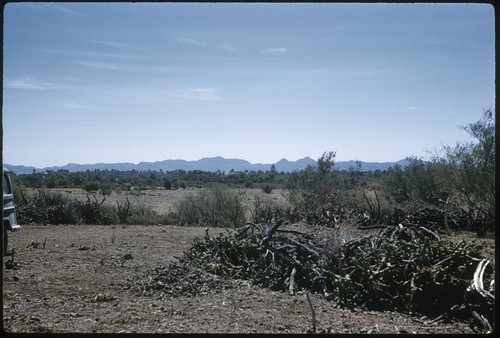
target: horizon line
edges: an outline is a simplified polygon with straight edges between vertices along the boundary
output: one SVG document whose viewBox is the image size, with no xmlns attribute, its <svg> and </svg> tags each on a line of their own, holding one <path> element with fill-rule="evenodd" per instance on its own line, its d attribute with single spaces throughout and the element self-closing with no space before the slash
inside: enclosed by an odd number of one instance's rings
<svg viewBox="0 0 500 338">
<path fill-rule="evenodd" d="M 69 162 L 65 164 L 61 165 L 38 166 L 32 165 L 18 164 L 14 164 L 3 162 L 3 165 L 14 166 L 31 167 L 37 169 L 42 169 L 58 167 L 62 167 L 70 165 L 78 165 L 82 166 L 101 165 L 125 164 L 138 165 L 144 163 L 155 163 L 167 161 L 173 161 L 196 162 L 206 159 L 213 159 L 220 158 L 224 160 L 236 160 L 245 161 L 253 165 L 260 165 L 258 164 L 267 165 L 271 165 L 276 164 L 281 161 L 285 160 L 289 162 L 295 162 L 306 159 L 310 159 L 317 162 L 317 158 L 316 160 L 310 156 L 305 156 L 296 160 L 289 160 L 284 157 L 277 161 L 271 163 L 257 162 L 251 162 L 245 159 L 241 158 L 226 158 L 222 156 L 214 156 L 212 157 L 202 157 L 196 160 L 174 159 L 168 159 L 152 161 L 126 162 L 106 162 L 84 163 Z M 334 160 L 334 164 L 336 163 L 349 162 L 374 163 L 396 163 L 404 160 L 411 156 L 405 157 L 407 158 L 397 160 L 389 161 L 366 161 L 354 159 L 348 160 Z"/>
</svg>

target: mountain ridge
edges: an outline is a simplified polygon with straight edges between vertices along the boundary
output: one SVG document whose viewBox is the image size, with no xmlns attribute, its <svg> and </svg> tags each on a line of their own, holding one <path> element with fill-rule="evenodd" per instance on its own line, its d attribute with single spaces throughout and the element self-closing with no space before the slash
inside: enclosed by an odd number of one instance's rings
<svg viewBox="0 0 500 338">
<path fill-rule="evenodd" d="M 148 171 L 146 170 L 159 171 L 161 170 L 166 171 L 183 170 L 188 171 L 198 170 L 215 172 L 218 171 L 224 172 L 237 171 L 269 171 L 273 164 L 278 172 L 290 172 L 303 170 L 309 165 L 315 165 L 316 161 L 309 157 L 305 157 L 294 161 L 290 161 L 284 158 L 274 163 L 252 163 L 243 159 L 227 159 L 220 156 L 215 157 L 206 157 L 196 160 L 191 161 L 179 159 L 173 159 L 151 162 L 140 162 L 136 164 L 128 162 L 83 164 L 71 163 L 61 166 L 56 166 L 40 168 L 31 166 L 4 164 L 4 167 L 17 174 L 28 174 L 34 171 L 39 172 L 65 170 L 72 172 L 91 170 L 117 170 L 122 171 L 133 170 Z M 404 160 L 392 162 L 366 162 L 360 161 L 362 164 L 361 171 L 378 170 L 386 170 L 390 167 L 394 167 L 396 164 L 403 165 L 407 162 Z M 335 162 L 334 169 L 343 170 L 357 167 L 357 161 L 351 160 L 349 161 L 341 161 Z"/>
</svg>

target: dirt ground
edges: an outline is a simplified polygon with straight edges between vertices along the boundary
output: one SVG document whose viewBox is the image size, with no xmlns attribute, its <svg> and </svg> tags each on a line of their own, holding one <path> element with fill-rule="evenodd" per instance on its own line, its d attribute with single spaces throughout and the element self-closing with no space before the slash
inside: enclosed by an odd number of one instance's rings
<svg viewBox="0 0 500 338">
<path fill-rule="evenodd" d="M 236 283 L 195 295 L 168 295 L 142 294 L 123 286 L 138 276 L 147 276 L 152 270 L 164 267 L 173 262 L 189 247 L 193 239 L 205 235 L 205 228 L 162 226 L 99 226 L 95 225 L 63 226 L 26 225 L 20 232 L 10 234 L 10 247 L 15 248 L 14 265 L 3 269 L 3 329 L 8 332 L 20 333 L 43 332 L 67 333 L 308 333 L 313 329 L 312 313 L 304 293 L 291 295 L 258 288 L 243 282 Z M 466 323 L 437 321 L 432 323 L 428 318 L 418 318 L 393 312 L 355 311 L 336 308 L 335 304 L 324 300 L 320 295 L 311 295 L 316 321 L 316 332 L 337 333 L 473 333 Z M 215 235 L 224 229 L 210 229 L 210 234 Z M 9 257 L 4 257 L 3 266 Z"/>
</svg>

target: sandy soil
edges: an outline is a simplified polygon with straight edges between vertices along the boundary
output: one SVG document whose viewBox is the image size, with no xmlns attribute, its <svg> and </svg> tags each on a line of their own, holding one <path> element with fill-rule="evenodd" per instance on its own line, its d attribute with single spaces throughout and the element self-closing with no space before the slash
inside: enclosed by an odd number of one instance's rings
<svg viewBox="0 0 500 338">
<path fill-rule="evenodd" d="M 141 294 L 123 286 L 138 276 L 147 276 L 151 270 L 165 267 L 189 247 L 192 240 L 205 234 L 204 228 L 196 228 L 165 226 L 101 226 L 91 225 L 69 226 L 45 226 L 31 225 L 22 227 L 21 232 L 10 234 L 10 247 L 15 248 L 14 267 L 9 269 L 3 268 L 3 327 L 6 332 L 17 332 L 147 333 L 308 333 L 313 329 L 311 311 L 305 294 L 290 295 L 258 288 L 244 283 L 230 283 L 218 289 L 199 294 L 175 295 L 159 297 L 154 294 Z M 312 295 L 312 302 L 316 317 L 316 332 L 351 333 L 473 333 L 466 323 L 438 321 L 430 324 L 426 318 L 417 318 L 392 312 L 355 311 L 339 309 L 331 302 L 327 302 L 319 295 Z M 211 234 L 216 234 L 223 229 L 210 229 Z"/>
</svg>

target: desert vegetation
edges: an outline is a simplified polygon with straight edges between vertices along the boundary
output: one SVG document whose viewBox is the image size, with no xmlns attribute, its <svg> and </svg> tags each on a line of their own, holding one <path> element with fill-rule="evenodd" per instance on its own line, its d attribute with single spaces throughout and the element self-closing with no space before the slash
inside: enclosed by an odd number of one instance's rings
<svg viewBox="0 0 500 338">
<path fill-rule="evenodd" d="M 161 224 L 208 227 L 205 238 L 195 240 L 183 258 L 186 263 L 223 278 L 248 280 L 253 284 L 279 291 L 317 293 L 343 307 L 418 313 L 433 318 L 468 320 L 481 332 L 490 332 L 494 326 L 494 262 L 491 257 L 485 257 L 480 243 L 453 242 L 441 239 L 442 235 L 463 231 L 475 233 L 478 239 L 494 235 L 495 228 L 495 124 L 493 112 L 487 109 L 479 121 L 461 127 L 473 141 L 444 147 L 426 159 L 409 157 L 405 166 L 397 166 L 384 171 L 362 171 L 362 162 L 346 171 L 335 170 L 335 151 L 327 151 L 317 161 L 316 165 L 291 173 L 278 172 L 273 168 L 265 172 L 212 172 L 192 171 L 154 172 L 102 170 L 72 173 L 63 171 L 16 175 L 16 192 L 20 224 Z M 161 191 L 166 190 L 190 190 L 189 194 L 183 195 L 164 213 L 159 213 L 133 197 L 145 191 Z M 86 190 L 85 200 L 80 200 L 52 192 L 57 188 Z M 114 194 L 123 194 L 124 198 L 113 205 L 105 202 Z M 208 232 L 211 227 L 229 229 L 215 237 Z M 270 194 L 278 189 L 283 192 L 281 202 L 270 198 Z M 368 237 L 359 234 L 364 231 L 369 231 Z"/>
<path fill-rule="evenodd" d="M 265 172 L 211 172 L 178 170 L 170 172 L 100 170 L 81 172 L 58 171 L 17 175 L 15 192 L 19 208 L 19 217 L 22 225 L 32 222 L 54 224 L 118 224 L 185 224 L 205 226 L 239 227 L 247 221 L 244 216 L 262 214 L 266 195 L 277 189 L 283 190 L 287 205 L 273 205 L 273 213 L 285 217 L 303 217 L 311 226 L 319 222 L 334 224 L 348 220 L 356 224 L 363 223 L 367 225 L 395 221 L 402 212 L 409 213 L 424 208 L 440 210 L 455 210 L 468 220 L 448 219 L 448 226 L 476 232 L 483 235 L 493 232 L 495 215 L 495 128 L 493 111 L 487 110 L 480 121 L 462 127 L 475 141 L 444 147 L 426 160 L 409 156 L 404 167 L 397 165 L 389 170 L 363 171 L 361 162 L 354 168 L 342 171 L 335 170 L 335 151 L 325 152 L 315 166 L 309 166 L 304 170 L 290 173 L 278 172 L 273 168 Z M 197 194 L 185 196 L 167 213 L 160 215 L 131 199 L 147 190 L 171 190 L 196 188 Z M 86 201 L 80 201 L 50 192 L 56 188 L 83 189 L 88 193 Z M 253 206 L 244 207 L 240 199 L 243 190 L 262 191 Z M 111 206 L 105 203 L 106 196 L 128 192 L 130 198 Z"/>
</svg>

